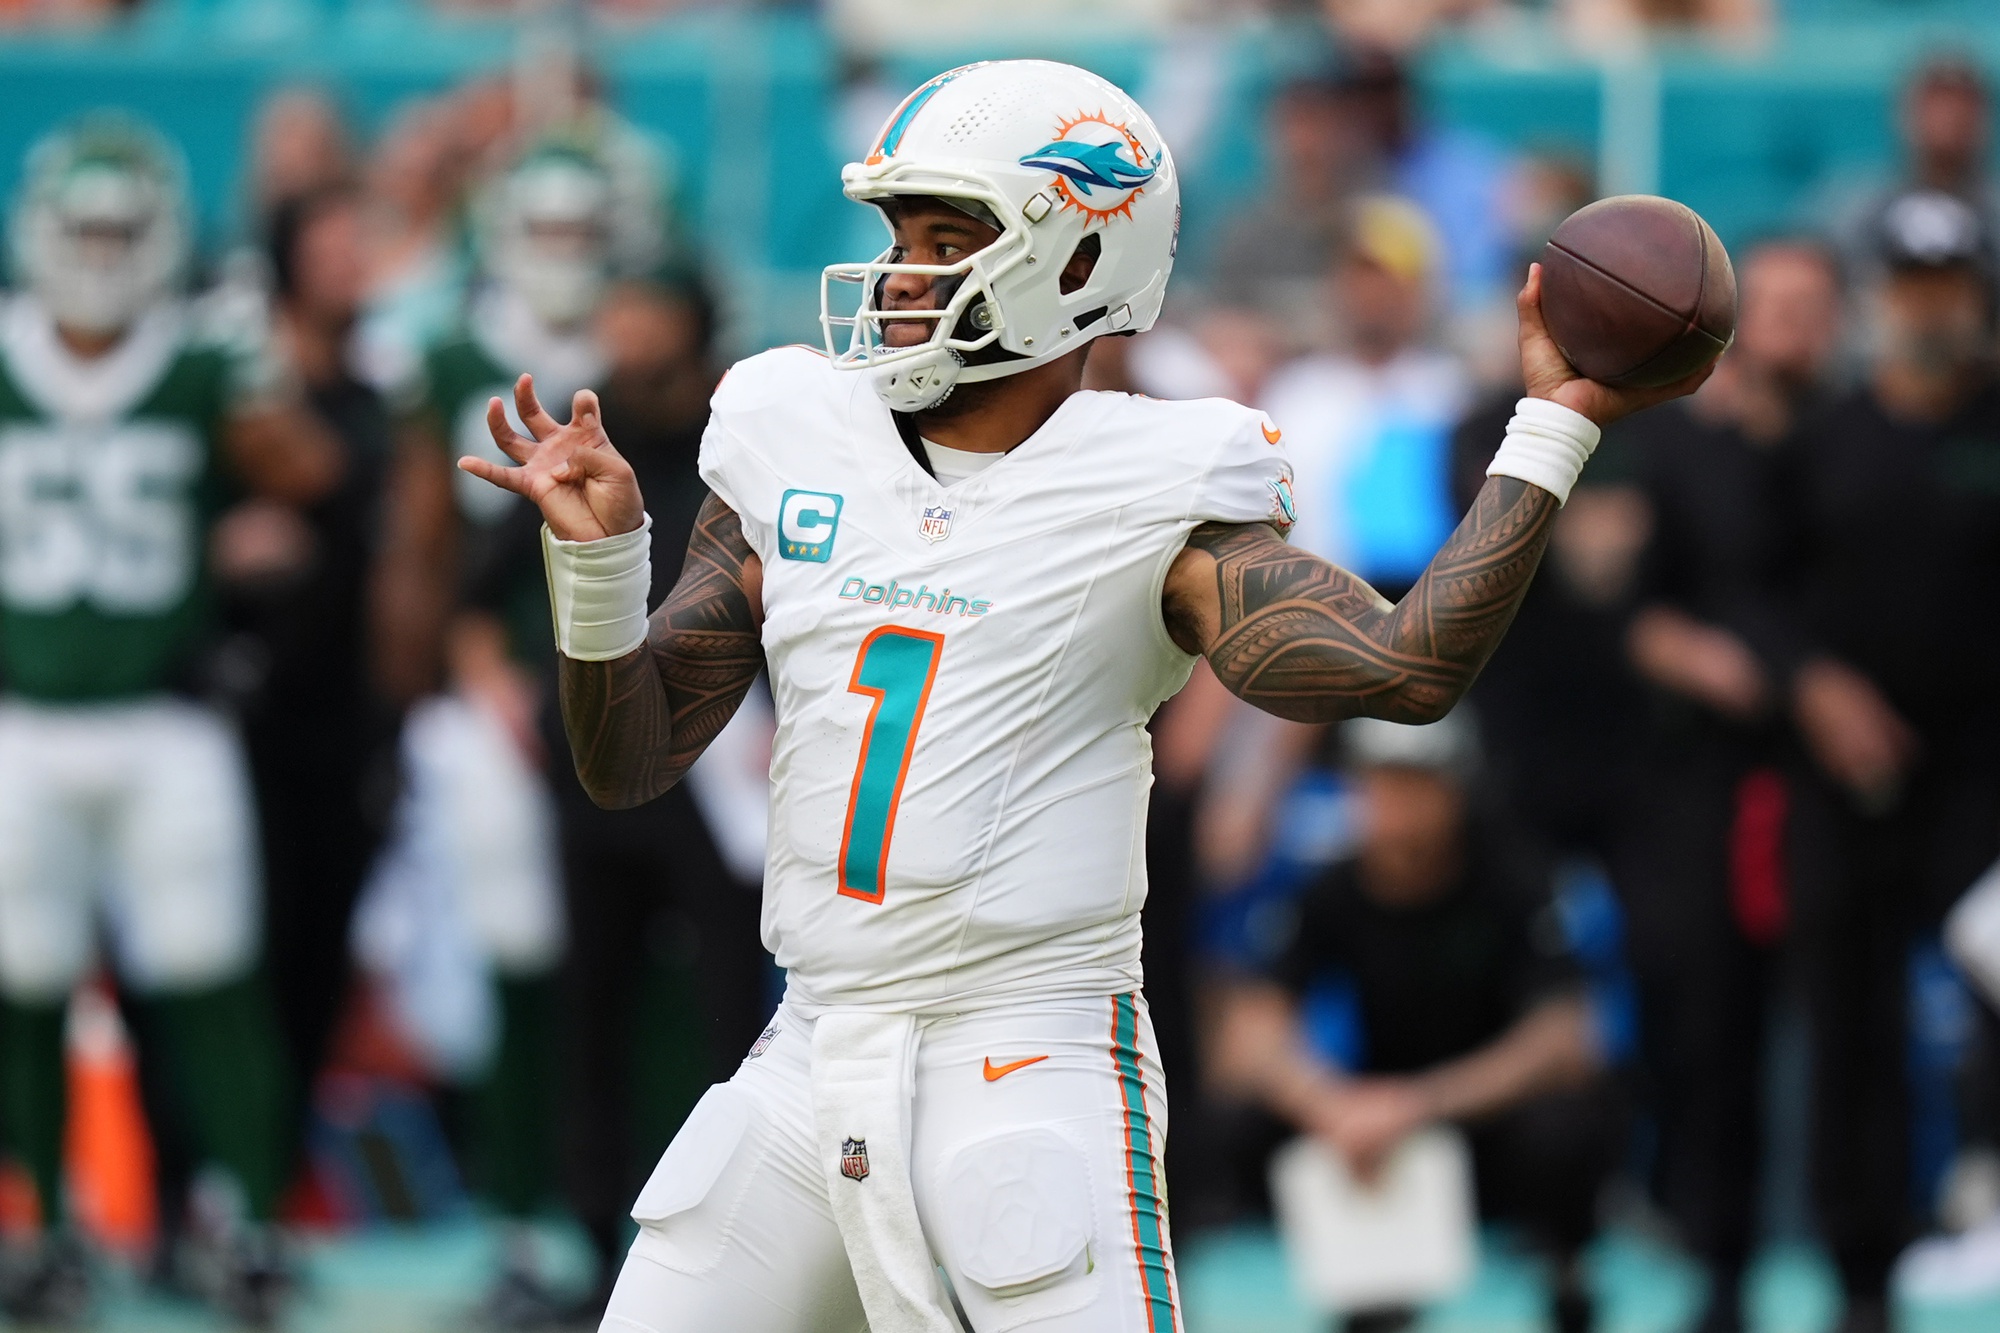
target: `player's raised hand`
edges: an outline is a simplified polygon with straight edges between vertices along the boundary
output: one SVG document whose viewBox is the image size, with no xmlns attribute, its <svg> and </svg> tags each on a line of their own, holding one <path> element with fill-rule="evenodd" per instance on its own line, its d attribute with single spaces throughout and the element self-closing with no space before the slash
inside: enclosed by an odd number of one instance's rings
<svg viewBox="0 0 2000 1333">
<path fill-rule="evenodd" d="M 644 504 L 634 473 L 603 432 L 599 400 L 589 389 L 575 393 L 569 424 L 558 424 L 539 403 L 530 375 L 522 374 L 513 388 L 517 412 L 533 439 L 514 432 L 498 396 L 488 402 L 487 423 L 498 448 L 519 466 L 508 467 L 468 455 L 457 460 L 460 469 L 529 499 L 539 507 L 552 533 L 561 540 L 588 541 L 635 530 L 643 523 Z"/>
<path fill-rule="evenodd" d="M 1654 388 L 1616 388 L 1582 377 L 1569 363 L 1546 328 L 1541 311 L 1541 264 L 1532 264 L 1527 281 L 1517 296 L 1520 356 L 1527 396 L 1552 400 L 1583 414 L 1601 427 L 1638 410 L 1695 392 L 1714 370 L 1714 362 L 1673 384 Z"/>
</svg>

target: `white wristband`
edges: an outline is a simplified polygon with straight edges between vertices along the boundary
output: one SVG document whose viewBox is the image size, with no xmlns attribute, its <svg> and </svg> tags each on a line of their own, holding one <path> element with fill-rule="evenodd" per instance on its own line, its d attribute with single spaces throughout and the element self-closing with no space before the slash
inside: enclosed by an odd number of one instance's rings
<svg viewBox="0 0 2000 1333">
<path fill-rule="evenodd" d="M 575 542 L 556 539 L 545 524 L 541 531 L 558 650 L 565 656 L 580 661 L 604 661 L 622 657 L 645 642 L 647 635 L 647 598 L 650 591 L 650 514 L 637 530 L 593 541 Z"/>
<path fill-rule="evenodd" d="M 1549 400 L 1525 397 L 1519 400 L 1502 442 L 1487 469 L 1485 475 L 1514 477 L 1547 491 L 1563 504 L 1601 438 L 1601 428 L 1582 414 Z"/>
</svg>

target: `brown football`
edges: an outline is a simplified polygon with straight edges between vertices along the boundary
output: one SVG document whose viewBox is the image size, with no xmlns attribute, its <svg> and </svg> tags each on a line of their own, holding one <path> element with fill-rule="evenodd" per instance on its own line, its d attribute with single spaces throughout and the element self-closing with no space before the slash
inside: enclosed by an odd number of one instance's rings
<svg viewBox="0 0 2000 1333">
<path fill-rule="evenodd" d="M 1585 377 L 1617 387 L 1654 387 L 1674 383 L 1715 360 L 1727 346 L 1734 331 L 1736 288 L 1730 258 L 1717 236 L 1701 217 L 1683 204 L 1657 196 L 1629 195 L 1602 199 L 1571 214 L 1556 230 L 1542 253 L 1542 312 L 1549 331 L 1572 366 Z"/>
</svg>

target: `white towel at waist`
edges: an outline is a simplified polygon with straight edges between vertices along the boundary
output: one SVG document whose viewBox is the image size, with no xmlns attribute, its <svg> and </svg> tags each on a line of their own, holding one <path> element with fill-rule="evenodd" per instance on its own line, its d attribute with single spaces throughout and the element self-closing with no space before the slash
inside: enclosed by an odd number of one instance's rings
<svg viewBox="0 0 2000 1333">
<path fill-rule="evenodd" d="M 911 1124 L 918 1023 L 913 1015 L 835 1011 L 817 1017 L 812 1037 L 811 1080 L 816 1130 L 836 1224 L 841 1234 L 872 1333 L 962 1333 L 943 1291 L 918 1217 L 910 1171 Z"/>
</svg>

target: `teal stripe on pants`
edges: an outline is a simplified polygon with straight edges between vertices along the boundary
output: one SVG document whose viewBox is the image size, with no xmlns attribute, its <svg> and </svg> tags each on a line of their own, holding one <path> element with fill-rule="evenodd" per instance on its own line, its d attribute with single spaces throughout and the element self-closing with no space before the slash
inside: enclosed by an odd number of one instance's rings
<svg viewBox="0 0 2000 1333">
<path fill-rule="evenodd" d="M 1153 1141 L 1137 1047 L 1137 1000 L 1133 994 L 1114 996 L 1113 1053 L 1119 1076 L 1126 1145 L 1128 1188 L 1133 1218 L 1134 1241 L 1143 1283 L 1150 1333 L 1174 1333 L 1178 1329 L 1167 1252 L 1166 1227 L 1156 1185 L 1157 1175 Z"/>
</svg>

